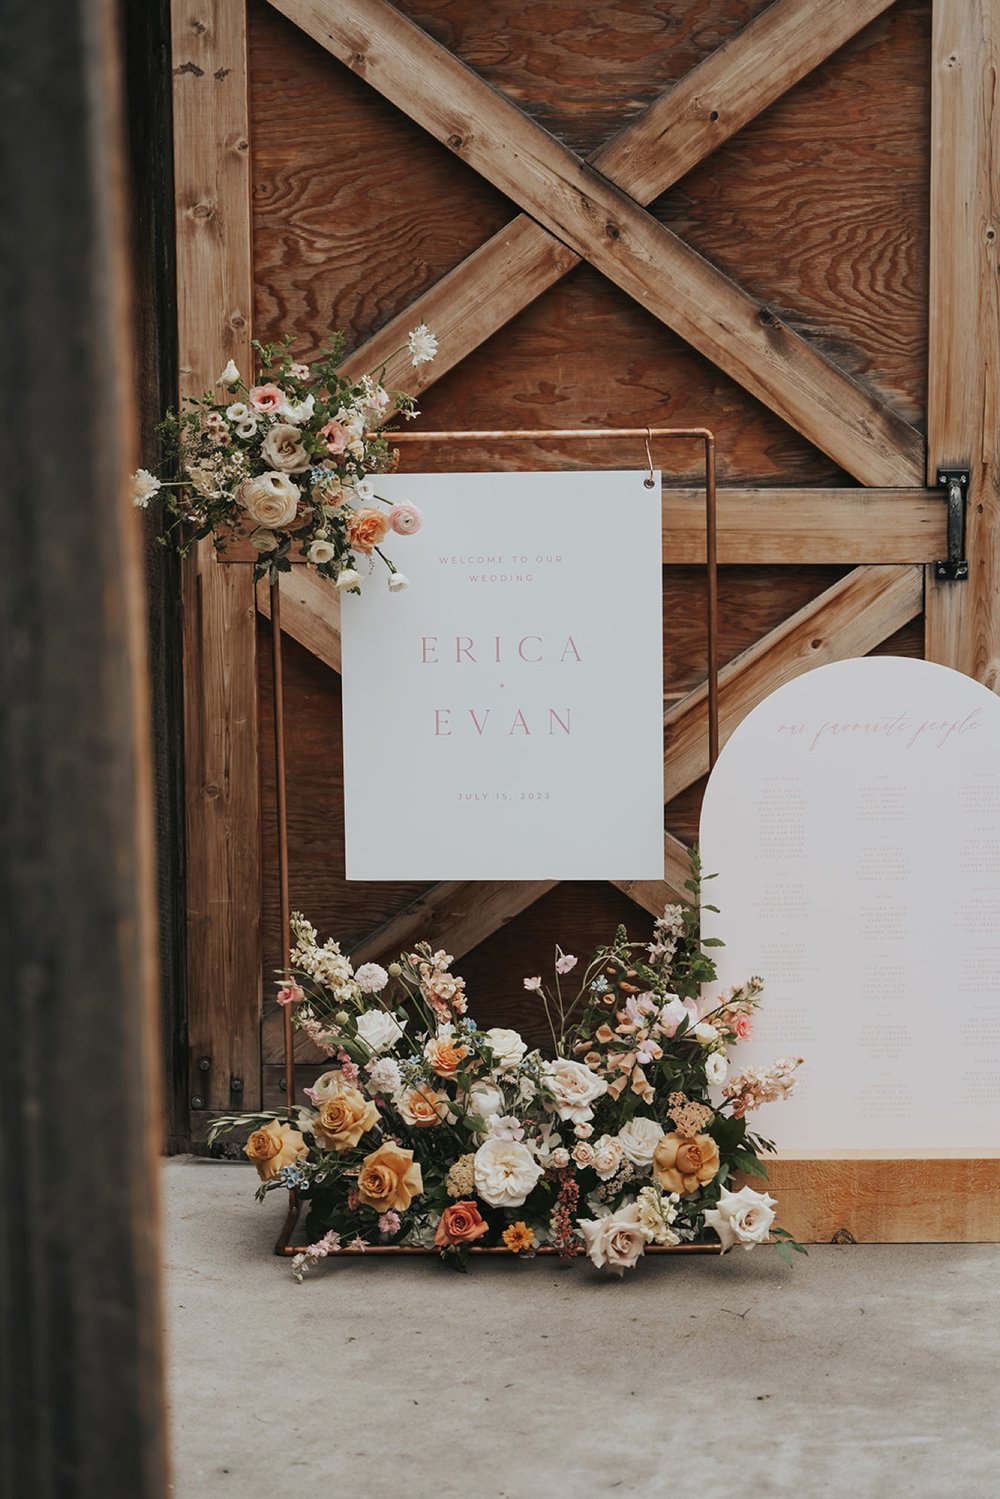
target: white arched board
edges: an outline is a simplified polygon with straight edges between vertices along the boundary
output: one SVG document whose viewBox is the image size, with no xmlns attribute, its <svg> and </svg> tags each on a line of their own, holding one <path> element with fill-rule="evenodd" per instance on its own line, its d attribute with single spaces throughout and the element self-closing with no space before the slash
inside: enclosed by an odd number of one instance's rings
<svg viewBox="0 0 1000 1499">
<path fill-rule="evenodd" d="M 764 1004 L 752 1039 L 734 1051 L 734 1065 L 765 1065 L 780 1054 L 806 1057 L 796 1096 L 750 1117 L 788 1155 L 864 1152 L 987 1155 L 1000 1144 L 1000 699 L 961 673 L 921 660 L 878 657 L 845 661 L 812 671 L 774 692 L 743 721 L 726 745 L 708 784 L 701 821 L 702 866 L 718 873 L 702 897 L 721 908 L 721 915 L 705 914 L 704 933 L 723 937 L 716 990 L 757 971 L 765 980 Z"/>
</svg>

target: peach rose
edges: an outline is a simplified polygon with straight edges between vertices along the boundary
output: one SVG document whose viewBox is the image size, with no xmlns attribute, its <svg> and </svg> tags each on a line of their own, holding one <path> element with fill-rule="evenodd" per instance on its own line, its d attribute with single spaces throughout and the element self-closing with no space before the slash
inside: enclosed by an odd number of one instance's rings
<svg viewBox="0 0 1000 1499">
<path fill-rule="evenodd" d="M 423 1188 L 421 1166 L 413 1160 L 413 1152 L 387 1141 L 364 1159 L 358 1178 L 357 1187 L 359 1201 L 381 1213 L 407 1210 L 414 1197 L 422 1194 Z"/>
<path fill-rule="evenodd" d="M 410 1089 L 401 1095 L 397 1104 L 401 1117 L 412 1128 L 426 1128 L 437 1124 L 448 1117 L 449 1110 L 447 1095 L 427 1087 Z"/>
<path fill-rule="evenodd" d="M 673 1132 L 662 1137 L 653 1154 L 653 1174 L 664 1191 L 690 1195 L 712 1180 L 719 1169 L 720 1159 L 718 1146 L 710 1136 L 703 1134 L 692 1137 Z"/>
<path fill-rule="evenodd" d="M 277 1120 L 272 1120 L 265 1126 L 253 1132 L 249 1137 L 244 1147 L 244 1153 L 255 1165 L 261 1181 L 269 1181 L 276 1177 L 285 1165 L 290 1165 L 306 1156 L 308 1152 L 303 1135 L 288 1124 L 279 1124 Z"/>
<path fill-rule="evenodd" d="M 451 1038 L 431 1039 L 425 1047 L 425 1056 L 431 1068 L 439 1077 L 447 1079 L 454 1078 L 461 1063 L 468 1054 L 468 1047 L 458 1046 Z"/>
<path fill-rule="evenodd" d="M 325 1146 L 339 1152 L 355 1148 L 362 1134 L 373 1128 L 379 1118 L 378 1111 L 374 1103 L 363 1096 L 360 1091 L 351 1086 L 345 1086 L 323 1102 L 313 1123 L 313 1132 L 319 1142 Z"/>
<path fill-rule="evenodd" d="M 482 1218 L 475 1203 L 471 1201 L 458 1201 L 445 1208 L 435 1234 L 434 1244 L 438 1247 L 472 1242 L 488 1232 L 488 1225 Z"/>
<path fill-rule="evenodd" d="M 374 547 L 383 541 L 387 533 L 389 524 L 387 516 L 383 512 L 368 508 L 360 508 L 353 511 L 347 525 L 347 538 L 352 548 L 366 554 L 370 554 Z"/>
</svg>

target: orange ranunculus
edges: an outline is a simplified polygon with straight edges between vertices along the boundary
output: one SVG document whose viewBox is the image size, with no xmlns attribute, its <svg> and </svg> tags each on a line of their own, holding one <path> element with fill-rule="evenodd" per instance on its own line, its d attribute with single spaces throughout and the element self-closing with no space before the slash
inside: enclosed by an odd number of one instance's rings
<svg viewBox="0 0 1000 1499">
<path fill-rule="evenodd" d="M 373 1127 L 379 1119 L 378 1111 L 372 1100 L 366 1100 L 359 1090 L 350 1086 L 345 1086 L 323 1102 L 313 1123 L 313 1132 L 318 1142 L 325 1147 L 339 1152 L 354 1148 L 362 1135 Z"/>
<path fill-rule="evenodd" d="M 439 1077 L 447 1079 L 454 1078 L 461 1063 L 468 1054 L 469 1049 L 464 1046 L 458 1046 L 450 1039 L 435 1039 L 428 1042 L 425 1048 L 425 1055 L 431 1068 Z"/>
<path fill-rule="evenodd" d="M 470 1243 L 488 1233 L 488 1225 L 482 1218 L 475 1203 L 471 1201 L 458 1201 L 445 1208 L 437 1228 L 434 1242 L 437 1247 Z"/>
<path fill-rule="evenodd" d="M 422 1193 L 423 1189 L 421 1166 L 413 1160 L 413 1152 L 387 1141 L 363 1160 L 357 1183 L 357 1189 L 359 1200 L 381 1214 L 390 1211 L 406 1211 L 414 1198 Z"/>
<path fill-rule="evenodd" d="M 347 525 L 347 536 L 350 546 L 355 550 L 368 554 L 385 538 L 389 527 L 388 516 L 380 511 L 368 508 L 357 508 L 351 515 Z"/>
<path fill-rule="evenodd" d="M 710 1136 L 702 1134 L 692 1137 L 673 1132 L 664 1135 L 657 1146 L 653 1156 L 653 1173 L 664 1191 L 690 1195 L 712 1180 L 719 1168 L 720 1158 L 718 1146 Z"/>
<path fill-rule="evenodd" d="M 244 1147 L 244 1153 L 255 1165 L 261 1180 L 268 1181 L 277 1176 L 284 1166 L 292 1164 L 308 1154 L 303 1135 L 288 1124 L 279 1124 L 277 1120 L 273 1120 L 250 1135 Z"/>
</svg>

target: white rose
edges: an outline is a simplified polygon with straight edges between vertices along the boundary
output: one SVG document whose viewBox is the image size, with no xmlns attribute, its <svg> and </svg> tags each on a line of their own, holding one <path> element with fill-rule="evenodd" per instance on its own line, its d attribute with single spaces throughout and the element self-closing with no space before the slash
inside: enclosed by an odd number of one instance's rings
<svg viewBox="0 0 1000 1499">
<path fill-rule="evenodd" d="M 499 1089 L 489 1082 L 476 1082 L 469 1091 L 468 1100 L 469 1113 L 488 1119 L 501 1114 L 505 1106 L 503 1097 Z"/>
<path fill-rule="evenodd" d="M 258 525 L 271 529 L 286 526 L 296 518 L 299 496 L 299 489 L 286 474 L 272 471 L 244 481 L 237 492 L 237 499 L 246 510 L 249 517 Z"/>
<path fill-rule="evenodd" d="M 551 1153 L 550 1162 L 551 1166 L 556 1169 L 563 1169 L 569 1165 L 570 1161 L 570 1152 L 564 1147 L 560 1147 Z"/>
<path fill-rule="evenodd" d="M 527 1050 L 527 1045 L 516 1030 L 497 1027 L 492 1027 L 484 1033 L 488 1044 L 494 1056 L 493 1072 L 512 1070 L 517 1067 Z"/>
<path fill-rule="evenodd" d="M 646 1237 L 640 1222 L 640 1209 L 635 1203 L 594 1220 L 580 1220 L 578 1224 L 588 1255 L 597 1268 L 603 1267 L 620 1276 L 626 1268 L 632 1268 L 645 1249 Z"/>
<path fill-rule="evenodd" d="M 699 1041 L 700 1045 L 707 1046 L 718 1040 L 719 1032 L 714 1026 L 706 1022 L 700 1022 L 690 1031 L 690 1035 Z"/>
<path fill-rule="evenodd" d="M 590 1105 L 607 1091 L 607 1083 L 581 1064 L 561 1057 L 552 1062 L 545 1063 L 543 1068 L 544 1086 L 553 1101 L 550 1105 L 562 1120 L 584 1123 L 594 1117 Z"/>
<path fill-rule="evenodd" d="M 261 448 L 262 459 L 270 465 L 271 469 L 287 473 L 304 473 L 310 466 L 310 459 L 303 445 L 297 428 L 287 423 L 279 423 L 272 426 L 264 439 Z"/>
<path fill-rule="evenodd" d="M 307 556 L 310 563 L 318 566 L 329 562 L 336 557 L 336 547 L 327 540 L 319 539 L 312 542 L 308 549 Z"/>
<path fill-rule="evenodd" d="M 776 1200 L 765 1193 L 759 1193 L 745 1185 L 737 1194 L 723 1187 L 717 1208 L 705 1211 L 705 1224 L 715 1230 L 725 1251 L 739 1241 L 747 1250 L 766 1240 L 775 1216 Z"/>
<path fill-rule="evenodd" d="M 278 414 L 288 422 L 298 425 L 309 421 L 313 416 L 315 404 L 315 397 L 312 393 L 297 403 L 286 396 Z"/>
<path fill-rule="evenodd" d="M 262 529 L 254 532 L 250 539 L 251 546 L 259 553 L 265 553 L 278 549 L 279 541 L 276 535 L 270 530 Z"/>
<path fill-rule="evenodd" d="M 348 1086 L 340 1069 L 332 1069 L 321 1075 L 312 1086 L 313 1099 L 318 1107 L 332 1098 Z"/>
<path fill-rule="evenodd" d="M 361 575 L 353 569 L 348 568 L 342 570 L 334 581 L 334 586 L 341 591 L 345 591 L 356 587 L 360 587 L 362 580 Z"/>
<path fill-rule="evenodd" d="M 712 1052 L 705 1058 L 705 1071 L 708 1082 L 717 1085 L 723 1082 L 728 1072 L 728 1060 L 721 1052 Z"/>
<path fill-rule="evenodd" d="M 664 1132 L 661 1125 L 656 1121 L 645 1116 L 636 1116 L 619 1130 L 618 1138 L 625 1156 L 636 1166 L 642 1169 L 651 1169 L 654 1152 Z"/>
<path fill-rule="evenodd" d="M 519 1142 L 491 1138 L 478 1148 L 474 1158 L 474 1177 L 476 1192 L 487 1203 L 496 1207 L 516 1207 L 523 1204 L 542 1174 L 542 1168 L 524 1145 Z"/>
<path fill-rule="evenodd" d="M 394 1017 L 383 1009 L 373 1009 L 360 1015 L 357 1020 L 357 1033 L 373 1052 L 379 1053 L 390 1049 L 403 1036 L 403 1030 Z"/>
<path fill-rule="evenodd" d="M 235 386 L 240 380 L 240 373 L 232 358 L 230 358 L 226 367 L 216 381 L 216 385 Z"/>
<path fill-rule="evenodd" d="M 355 492 L 359 499 L 366 502 L 375 497 L 374 485 L 366 479 L 356 481 L 354 486 Z"/>
<path fill-rule="evenodd" d="M 593 1168 L 602 1181 L 606 1181 L 615 1175 L 621 1165 L 624 1155 L 623 1148 L 617 1137 L 604 1135 L 593 1142 Z"/>
</svg>

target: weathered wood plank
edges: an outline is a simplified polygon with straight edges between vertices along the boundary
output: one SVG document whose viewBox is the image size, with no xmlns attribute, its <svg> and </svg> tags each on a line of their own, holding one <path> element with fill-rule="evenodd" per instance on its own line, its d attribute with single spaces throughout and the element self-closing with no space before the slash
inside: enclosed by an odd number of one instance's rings
<svg viewBox="0 0 1000 1499">
<path fill-rule="evenodd" d="M 460 958 L 553 888 L 557 881 L 443 882 L 435 886 L 363 941 L 351 954 L 352 962 L 358 963 L 377 959 L 397 952 L 432 933 L 434 942 Z"/>
<path fill-rule="evenodd" d="M 725 565 L 837 565 L 926 563 L 946 553 L 946 509 L 939 491 L 928 489 L 866 489 L 754 488 L 720 487 L 718 516 L 719 562 Z M 702 564 L 705 560 L 704 490 L 663 487 L 663 562 L 677 565 Z M 233 543 L 219 560 L 224 563 L 248 563 L 255 556 L 248 543 Z M 303 597 L 292 608 L 312 609 L 312 600 L 330 614 L 323 601 L 332 590 L 319 591 L 296 584 Z M 295 552 L 290 561 L 303 564 L 304 559 Z M 295 636 L 312 649 L 310 640 Z M 300 628 L 311 628 L 303 617 Z"/>
<path fill-rule="evenodd" d="M 863 655 L 920 613 L 923 606 L 923 571 L 917 567 L 878 566 L 857 568 L 724 667 L 720 675 L 720 737 L 722 744 L 756 704 L 778 687 L 819 666 L 849 657 Z M 702 685 L 665 713 L 665 800 L 669 802 L 707 771 L 707 688 Z"/>
<path fill-rule="evenodd" d="M 184 567 L 184 618 L 190 1096 L 202 1098 L 205 1106 L 227 1108 L 238 1098 L 248 1109 L 259 1106 L 260 933 L 260 846 L 255 601 L 250 569 L 216 567 L 210 545 L 204 544 Z M 209 0 L 196 9 L 174 0 L 172 18 L 178 325 L 181 394 L 199 393 L 212 384 L 231 356 L 245 374 L 251 373 L 250 312 L 252 302 L 245 6 Z M 230 1091 L 233 1078 L 243 1081 L 240 1094 Z M 211 1062 L 206 1072 L 196 1066 L 203 1056 Z"/>
<path fill-rule="evenodd" d="M 548 229 L 866 485 L 919 483 L 924 471 L 924 442 L 917 432 L 858 385 L 785 324 L 775 310 L 749 296 L 466 68 L 462 63 L 382 0 L 357 0 L 348 15 L 325 0 L 272 0 L 273 5 L 536 218 Z"/>
<path fill-rule="evenodd" d="M 337 673 L 341 672 L 340 596 L 329 580 L 324 579 L 305 565 L 281 576 L 281 630 L 295 639 Z M 257 586 L 257 609 L 270 620 L 270 589 L 262 580 Z"/>
<path fill-rule="evenodd" d="M 934 0 L 931 161 L 930 359 L 928 429 L 928 482 L 935 483 L 937 467 L 968 467 L 971 471 L 965 550 L 969 563 L 969 582 L 937 582 L 930 568 L 927 581 L 927 658 L 960 670 L 1000 692 L 1000 360 L 1000 293 L 998 289 L 1000 226 L 1000 143 L 998 139 L 996 84 L 1000 62 L 1000 9 L 994 0 Z"/>
<path fill-rule="evenodd" d="M 857 0 L 817 12 L 813 0 L 778 0 L 657 98 L 646 111 L 588 158 L 594 168 L 645 207 L 795 84 L 889 5 L 893 0 Z M 344 369 L 359 373 L 387 362 L 388 383 L 417 391 L 432 384 L 578 263 L 579 257 L 522 213 L 350 356 Z M 421 321 L 441 332 L 439 359 L 414 371 L 399 351 L 408 330 Z"/>
</svg>

